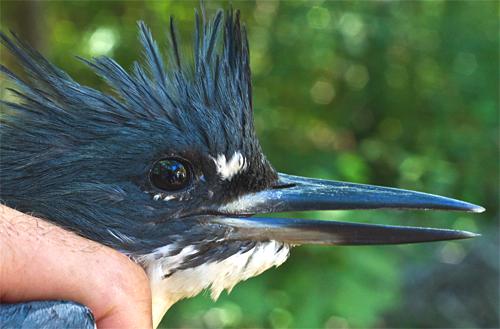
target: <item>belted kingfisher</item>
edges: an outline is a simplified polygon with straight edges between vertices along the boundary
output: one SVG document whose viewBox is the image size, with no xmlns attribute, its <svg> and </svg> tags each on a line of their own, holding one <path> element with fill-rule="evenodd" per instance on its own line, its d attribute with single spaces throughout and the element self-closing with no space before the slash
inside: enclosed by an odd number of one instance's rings
<svg viewBox="0 0 500 329">
<path fill-rule="evenodd" d="M 376 225 L 291 218 L 268 218 L 262 214 L 289 211 L 392 208 L 405 209 L 432 209 L 483 212 L 483 207 L 440 196 L 392 188 L 307 178 L 278 173 L 264 155 L 254 130 L 249 49 L 245 27 L 241 24 L 239 11 L 218 12 L 208 19 L 202 8 L 202 16 L 195 12 L 194 51 L 190 62 L 182 54 L 172 18 L 170 22 L 170 53 L 168 65 L 145 23 L 139 22 L 140 41 L 144 49 L 143 64 L 135 62 L 130 73 L 111 58 L 80 59 L 105 80 L 115 92 L 110 95 L 78 83 L 13 34 L 9 37 L 2 33 L 1 42 L 17 59 L 29 76 L 25 81 L 3 65 L 0 70 L 14 83 L 19 102 L 2 101 L 0 163 L 1 203 L 25 212 L 29 212 L 76 233 L 121 251 L 143 267 L 149 277 L 153 299 L 153 319 L 156 327 L 170 306 L 181 299 L 194 296 L 208 288 L 215 300 L 223 290 L 230 290 L 238 283 L 284 262 L 293 246 L 305 244 L 344 245 L 392 244 L 470 238 L 476 234 L 463 231 L 441 229 Z"/>
</svg>

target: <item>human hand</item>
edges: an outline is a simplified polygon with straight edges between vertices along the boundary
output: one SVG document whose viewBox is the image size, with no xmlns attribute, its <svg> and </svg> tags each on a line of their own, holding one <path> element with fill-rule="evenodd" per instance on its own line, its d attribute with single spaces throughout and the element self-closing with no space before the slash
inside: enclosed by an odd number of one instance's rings
<svg viewBox="0 0 500 329">
<path fill-rule="evenodd" d="M 13 303 L 36 300 L 68 300 L 80 303 L 90 308 L 93 313 L 98 328 L 151 328 L 151 294 L 147 277 L 143 269 L 124 255 L 110 248 L 86 239 L 43 220 L 22 213 L 4 206 L 0 205 L 0 303 Z"/>
</svg>

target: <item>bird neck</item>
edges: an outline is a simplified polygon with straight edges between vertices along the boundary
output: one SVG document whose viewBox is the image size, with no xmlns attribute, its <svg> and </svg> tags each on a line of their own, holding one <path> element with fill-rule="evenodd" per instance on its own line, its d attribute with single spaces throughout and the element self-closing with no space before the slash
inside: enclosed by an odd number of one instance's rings
<svg viewBox="0 0 500 329">
<path fill-rule="evenodd" d="M 224 290 L 229 291 L 239 282 L 258 275 L 271 267 L 281 265 L 289 256 L 290 246 L 282 242 L 276 241 L 266 241 L 264 242 L 257 242 L 253 248 L 240 252 L 235 253 L 227 258 L 210 260 L 199 265 L 187 268 L 182 267 L 183 260 L 194 256 L 199 250 L 194 246 L 187 246 L 174 255 L 158 257 L 159 254 L 164 254 L 165 250 L 159 249 L 150 254 L 143 256 L 135 260 L 143 266 L 149 278 L 152 295 L 153 325 L 155 329 L 169 308 L 178 301 L 185 298 L 193 297 L 205 289 L 211 289 L 211 299 L 216 300 Z"/>
</svg>

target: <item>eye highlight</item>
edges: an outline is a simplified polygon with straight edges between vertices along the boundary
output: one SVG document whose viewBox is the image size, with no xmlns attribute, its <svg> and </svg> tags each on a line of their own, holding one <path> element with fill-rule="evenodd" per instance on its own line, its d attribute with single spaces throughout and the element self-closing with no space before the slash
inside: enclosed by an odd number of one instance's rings
<svg viewBox="0 0 500 329">
<path fill-rule="evenodd" d="M 150 172 L 150 181 L 157 188 L 168 191 L 176 191 L 185 188 L 191 181 L 192 175 L 188 164 L 181 160 L 174 158 L 165 158 L 167 159 L 162 159 L 155 162 Z"/>
</svg>

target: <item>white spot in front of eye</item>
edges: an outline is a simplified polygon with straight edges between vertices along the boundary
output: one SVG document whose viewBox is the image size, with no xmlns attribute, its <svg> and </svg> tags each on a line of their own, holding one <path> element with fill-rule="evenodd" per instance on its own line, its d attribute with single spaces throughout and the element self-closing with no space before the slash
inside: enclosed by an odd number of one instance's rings
<svg viewBox="0 0 500 329">
<path fill-rule="evenodd" d="M 163 198 L 164 201 L 168 201 L 176 198 L 174 197 L 176 196 L 170 195 Z"/>
<path fill-rule="evenodd" d="M 234 176 L 247 168 L 247 164 L 246 160 L 241 153 L 238 151 L 233 154 L 229 162 L 224 154 L 219 154 L 216 159 L 212 157 L 211 158 L 214 162 L 216 166 L 217 171 L 220 177 L 224 180 L 231 180 Z"/>
</svg>

